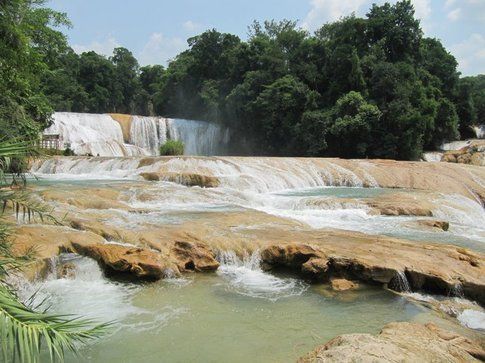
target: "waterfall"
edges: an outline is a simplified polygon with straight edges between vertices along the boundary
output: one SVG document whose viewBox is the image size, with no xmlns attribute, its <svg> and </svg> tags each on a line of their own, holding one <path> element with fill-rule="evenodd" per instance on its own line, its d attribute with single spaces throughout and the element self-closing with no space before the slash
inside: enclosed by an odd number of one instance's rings
<svg viewBox="0 0 485 363">
<path fill-rule="evenodd" d="M 393 277 L 389 284 L 389 287 L 394 290 L 400 292 L 411 292 L 411 288 L 408 280 L 405 274 L 405 272 L 401 271 L 397 271 L 396 275 Z"/>
<path fill-rule="evenodd" d="M 482 125 L 478 126 L 474 126 L 473 129 L 475 133 L 477 138 L 481 139 L 485 138 L 485 125 Z"/>
<path fill-rule="evenodd" d="M 427 152 L 423 154 L 423 160 L 427 162 L 440 162 L 444 154 L 442 153 L 444 152 Z"/>
<path fill-rule="evenodd" d="M 216 273 L 223 277 L 228 283 L 227 289 L 234 293 L 246 296 L 274 301 L 284 298 L 301 295 L 307 290 L 308 285 L 302 281 L 292 278 L 275 276 L 263 271 L 260 266 L 260 255 L 258 251 L 246 256 L 241 260 L 233 251 L 221 251 L 218 255 L 220 266 Z"/>
<path fill-rule="evenodd" d="M 135 178 L 140 174 L 148 172 L 163 173 L 192 173 L 210 176 L 216 178 L 222 187 L 259 193 L 268 193 L 294 189 L 308 188 L 328 186 L 341 186 L 362 187 L 364 183 L 378 186 L 377 181 L 371 179 L 369 166 L 365 163 L 358 164 L 351 169 L 337 164 L 338 161 L 315 159 L 281 158 L 255 158 L 233 157 L 201 158 L 154 158 L 149 165 L 140 165 L 139 160 L 126 158 L 87 158 L 79 157 L 75 158 L 41 160 L 33 165 L 32 172 L 42 174 L 62 174 L 79 175 L 105 178 L 109 177 L 120 178 L 118 177 Z"/>
<path fill-rule="evenodd" d="M 133 116 L 130 132 L 130 143 L 134 145 L 149 151 L 151 155 L 157 155 L 160 146 L 159 129 L 159 119 L 154 117 Z"/>
<path fill-rule="evenodd" d="M 77 155 L 110 156 L 142 156 L 148 154 L 144 150 L 124 143 L 121 126 L 108 115 L 102 114 L 73 113 L 65 112 L 56 112 L 53 116 L 53 124 L 43 132 L 46 135 L 59 135 L 60 141 L 62 148 L 70 147 Z"/>
<path fill-rule="evenodd" d="M 131 132 L 130 143 L 149 151 L 153 155 L 158 155 L 160 146 L 164 144 L 167 140 L 178 140 L 184 142 L 184 155 L 203 155 L 208 156 L 217 155 L 221 155 L 226 152 L 229 141 L 229 131 L 216 124 L 208 122 L 178 119 L 169 119 L 157 117 L 149 117 L 133 116 L 130 133 Z"/>
<path fill-rule="evenodd" d="M 129 144 L 125 143 L 121 125 L 111 116 L 107 114 L 96 114 L 61 112 L 56 112 L 53 116 L 53 125 L 44 131 L 44 135 L 59 135 L 62 148 L 70 147 L 76 155 L 111 156 L 158 156 L 160 146 L 170 139 L 183 141 L 185 148 L 185 155 L 203 155 L 207 156 L 222 155 L 227 152 L 230 139 L 229 130 L 213 123 L 202 121 L 196 121 L 177 119 L 168 119 L 159 117 L 131 116 L 128 125 L 129 135 L 128 140 Z"/>
<path fill-rule="evenodd" d="M 184 155 L 205 155 L 209 156 L 216 155 L 223 155 L 226 151 L 229 141 L 229 133 L 228 129 L 224 129 L 216 124 L 203 121 L 194 121 L 179 119 L 173 119 L 168 122 L 166 126 L 168 130 L 168 134 L 171 139 L 183 141 L 185 148 Z"/>
</svg>

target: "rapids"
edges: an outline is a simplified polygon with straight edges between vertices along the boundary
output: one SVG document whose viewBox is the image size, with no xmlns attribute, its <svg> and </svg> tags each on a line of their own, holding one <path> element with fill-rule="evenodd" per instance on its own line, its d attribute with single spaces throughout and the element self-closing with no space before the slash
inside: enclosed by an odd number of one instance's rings
<svg viewBox="0 0 485 363">
<path fill-rule="evenodd" d="M 87 362 L 231 361 L 238 362 L 293 361 L 323 342 L 345 333 L 377 333 L 385 323 L 393 321 L 434 322 L 443 327 L 469 334 L 481 334 L 484 313 L 480 307 L 459 297 L 447 299 L 411 292 L 405 273 L 400 273 L 396 282 L 402 294 L 361 283 L 359 289 L 337 293 L 326 284 L 313 284 L 282 271 L 270 273 L 265 270 L 256 247 L 250 244 L 266 233 L 283 239 L 297 230 L 319 233 L 333 229 L 361 232 L 373 236 L 386 235 L 424 243 L 456 244 L 476 251 L 485 252 L 485 212 L 480 198 L 483 194 L 484 174 L 480 168 L 434 163 L 402 163 L 382 161 L 326 159 L 215 157 L 65 157 L 36 161 L 31 172 L 41 179 L 30 182 L 32 189 L 58 212 L 82 221 L 92 221 L 104 244 L 145 245 L 141 240 L 150 233 L 165 238 L 192 236 L 212 245 L 221 267 L 213 274 L 188 274 L 151 283 L 130 283 L 106 277 L 94 261 L 75 255 L 63 255 L 52 262 L 52 270 L 47 279 L 24 285 L 23 296 L 39 290 L 37 297 L 55 312 L 79 314 L 103 321 L 117 320 L 112 333 L 101 341 L 82 348 L 81 353 Z M 216 187 L 188 186 L 163 179 L 172 175 L 188 175 L 192 174 L 216 178 Z M 155 132 L 151 120 L 136 117 L 130 125 L 148 136 Z M 76 266 L 73 276 L 62 277 L 57 274 L 57 265 L 71 262 Z M 136 147 L 150 149 L 162 139 L 156 139 L 132 140 Z M 449 231 L 423 225 L 422 222 L 444 221 L 449 223 Z M 117 232 L 128 239 L 104 236 L 104 229 Z M 159 181 L 146 181 L 142 176 L 148 172 L 160 177 Z M 165 130 L 169 138 L 170 124 L 156 130 Z M 459 295 L 461 287 L 457 285 L 452 294 Z M 243 241 L 243 246 L 232 243 L 238 238 Z M 76 357 L 69 356 L 67 361 L 76 363 Z M 220 236 L 224 247 L 215 244 Z M 390 208 L 389 214 L 379 212 Z"/>
</svg>

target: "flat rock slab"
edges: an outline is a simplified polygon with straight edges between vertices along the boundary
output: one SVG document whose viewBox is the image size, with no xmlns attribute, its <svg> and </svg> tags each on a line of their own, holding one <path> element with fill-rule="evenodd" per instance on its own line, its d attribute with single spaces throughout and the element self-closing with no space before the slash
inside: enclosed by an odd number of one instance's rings
<svg viewBox="0 0 485 363">
<path fill-rule="evenodd" d="M 425 324 L 403 323 L 391 323 L 385 326 L 378 335 L 364 334 L 351 334 L 339 336 L 317 348 L 306 356 L 299 359 L 299 363 L 328 362 L 350 363 L 361 362 L 447 362 L 479 362 L 485 360 L 485 352 L 480 344 L 457 334 L 439 328 L 432 324 Z"/>
</svg>

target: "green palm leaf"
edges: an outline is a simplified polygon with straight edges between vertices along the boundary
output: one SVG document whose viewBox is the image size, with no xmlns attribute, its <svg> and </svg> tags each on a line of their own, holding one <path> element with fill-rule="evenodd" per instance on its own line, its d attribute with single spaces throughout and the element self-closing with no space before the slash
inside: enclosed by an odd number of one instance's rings
<svg viewBox="0 0 485 363">
<path fill-rule="evenodd" d="M 47 350 L 51 361 L 63 360 L 65 351 L 71 351 L 75 352 L 78 345 L 99 337 L 106 332 L 111 323 L 96 325 L 92 321 L 60 315 L 52 315 L 38 310 L 21 301 L 12 288 L 6 283 L 5 278 L 10 271 L 19 269 L 27 261 L 31 259 L 33 251 L 26 252 L 24 256 L 14 256 L 11 252 L 11 247 L 8 241 L 10 231 L 9 227 L 2 218 L 7 207 L 14 211 L 17 219 L 27 223 L 34 222 L 37 216 L 43 223 L 45 217 L 57 224 L 61 223 L 52 215 L 52 211 L 41 202 L 32 199 L 28 192 L 10 189 L 5 175 L 10 168 L 12 160 L 19 159 L 38 154 L 30 141 L 14 141 L 0 141 L 0 350 L 5 362 L 17 361 L 34 363 L 39 362 L 42 349 Z"/>
<path fill-rule="evenodd" d="M 92 321 L 59 315 L 52 315 L 34 310 L 20 301 L 15 293 L 5 284 L 0 284 L 0 335 L 2 339 L 1 349 L 5 362 L 13 361 L 17 358 L 22 362 L 38 362 L 43 344 L 49 353 L 52 362 L 56 359 L 63 360 L 65 351 L 75 352 L 76 344 L 83 343 L 98 338 L 105 333 L 110 324 L 95 325 Z"/>
</svg>

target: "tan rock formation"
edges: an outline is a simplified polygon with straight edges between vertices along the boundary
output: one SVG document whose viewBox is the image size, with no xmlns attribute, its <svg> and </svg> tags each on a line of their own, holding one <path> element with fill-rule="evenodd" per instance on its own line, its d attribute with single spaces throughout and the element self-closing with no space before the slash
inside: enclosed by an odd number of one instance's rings
<svg viewBox="0 0 485 363">
<path fill-rule="evenodd" d="M 126 143 L 130 143 L 131 123 L 133 118 L 131 115 L 121 114 L 110 114 L 110 115 L 114 120 L 120 124 L 122 131 L 125 144 Z"/>
<path fill-rule="evenodd" d="M 452 332 L 441 329 L 432 324 L 424 324 L 402 323 L 391 323 L 385 326 L 378 335 L 364 334 L 349 334 L 336 337 L 324 345 L 317 348 L 306 356 L 299 359 L 299 363 L 322 362 L 409 362 L 477 362 L 485 360 L 485 352 L 480 344 L 476 342 Z"/>
<path fill-rule="evenodd" d="M 440 229 L 444 231 L 448 231 L 449 229 L 449 222 L 444 221 L 432 220 L 420 220 L 416 221 L 416 223 L 422 226 L 427 227 Z"/>
<path fill-rule="evenodd" d="M 139 278 L 150 279 L 159 279 L 163 277 L 167 268 L 162 262 L 158 253 L 142 248 L 133 248 L 120 245 L 110 244 L 92 244 L 86 245 L 73 242 L 72 247 L 79 254 L 90 257 L 96 260 L 103 266 L 118 272 L 129 273 Z"/>
<path fill-rule="evenodd" d="M 345 291 L 355 289 L 358 287 L 358 284 L 355 282 L 340 278 L 333 278 L 335 279 L 331 279 L 330 283 L 333 290 L 338 291 Z"/>
<path fill-rule="evenodd" d="M 179 241 L 176 241 L 172 249 L 172 254 L 176 259 L 176 263 L 179 268 L 179 271 L 184 272 L 190 271 L 203 272 L 208 272 L 217 270 L 219 264 L 215 257 L 215 255 L 213 251 L 205 245 L 201 243 L 195 243 Z"/>
<path fill-rule="evenodd" d="M 295 243 L 272 245 L 262 250 L 262 260 L 268 266 L 290 268 L 300 273 L 325 282 L 331 278 L 343 278 L 371 283 L 379 283 L 388 285 L 392 289 L 399 291 L 401 286 L 399 274 L 405 274 L 411 288 L 415 291 L 422 290 L 445 295 L 452 294 L 457 288 L 462 289 L 465 296 L 485 304 L 485 269 L 483 265 L 483 256 L 476 255 L 467 250 L 462 254 L 459 248 L 448 246 L 420 246 L 409 243 L 405 244 L 397 242 L 397 240 L 378 237 L 371 243 L 362 236 L 359 243 L 351 237 L 351 233 L 339 244 L 340 237 L 345 235 L 341 232 L 335 232 L 326 240 L 311 245 Z M 434 261 L 440 261 L 439 265 Z"/>
<path fill-rule="evenodd" d="M 204 188 L 214 188 L 220 186 L 220 182 L 217 177 L 205 175 L 193 173 L 178 173 L 170 172 L 164 173 L 146 172 L 139 175 L 149 181 L 167 181 L 176 183 L 181 184 L 187 186 L 198 186 Z"/>
</svg>

